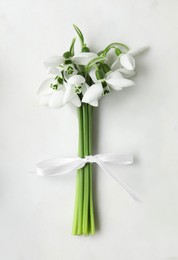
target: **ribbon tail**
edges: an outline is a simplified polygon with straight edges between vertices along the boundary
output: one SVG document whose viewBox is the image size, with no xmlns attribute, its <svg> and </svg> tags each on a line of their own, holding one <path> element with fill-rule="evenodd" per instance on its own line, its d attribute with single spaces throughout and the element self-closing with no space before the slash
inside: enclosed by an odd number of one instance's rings
<svg viewBox="0 0 178 260">
<path fill-rule="evenodd" d="M 101 167 L 103 171 L 107 174 L 116 182 L 130 195 L 132 199 L 136 201 L 141 203 L 141 201 L 139 197 L 137 195 L 134 190 L 129 187 L 120 177 L 116 177 L 113 173 L 111 169 L 104 163 L 99 160 L 97 160 L 97 164 Z"/>
</svg>

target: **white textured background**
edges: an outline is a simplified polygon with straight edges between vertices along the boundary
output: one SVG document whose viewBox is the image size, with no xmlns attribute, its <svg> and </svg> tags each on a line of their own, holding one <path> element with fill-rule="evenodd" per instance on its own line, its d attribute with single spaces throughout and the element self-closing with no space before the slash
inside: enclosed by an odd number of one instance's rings
<svg viewBox="0 0 178 260">
<path fill-rule="evenodd" d="M 0 260 L 109 260 L 142 260 L 165 259 L 178 256 L 178 200 L 178 52 L 178 0 L 94 0 L 86 1 L 58 0 L 0 0 L 0 115 L 1 122 L 0 133 Z M 134 203 L 121 188 L 97 168 L 95 176 L 95 198 L 97 227 L 98 231 L 94 237 L 74 237 L 70 235 L 72 222 L 75 187 L 75 174 L 59 177 L 45 178 L 29 175 L 28 171 L 33 169 L 37 161 L 58 156 L 69 156 L 76 155 L 78 131 L 76 114 L 69 106 L 59 110 L 50 110 L 37 107 L 36 92 L 39 84 L 47 76 L 40 60 L 54 54 L 61 54 L 67 49 L 74 34 L 72 23 L 77 24 L 82 30 L 91 49 L 99 50 L 111 42 L 120 41 L 132 47 L 150 46 L 150 50 L 137 58 L 137 74 L 135 78 L 136 86 L 127 89 L 103 99 L 95 113 L 95 153 L 112 152 L 133 152 L 137 162 L 131 166 L 113 168 L 116 174 L 120 174 L 137 192 L 143 200 L 142 204 Z"/>
</svg>

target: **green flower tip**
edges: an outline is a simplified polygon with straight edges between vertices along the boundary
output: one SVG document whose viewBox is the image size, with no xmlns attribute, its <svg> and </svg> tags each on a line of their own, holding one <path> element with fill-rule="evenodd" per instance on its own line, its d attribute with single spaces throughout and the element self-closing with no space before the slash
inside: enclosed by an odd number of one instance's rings
<svg viewBox="0 0 178 260">
<path fill-rule="evenodd" d="M 122 53 L 120 49 L 116 48 L 115 50 L 115 54 L 118 56 Z"/>
<path fill-rule="evenodd" d="M 64 53 L 63 56 L 65 59 L 69 59 L 71 56 L 71 55 L 70 51 L 68 51 Z"/>
<path fill-rule="evenodd" d="M 89 48 L 85 46 L 85 47 L 82 48 L 82 52 L 90 52 L 90 49 Z"/>
</svg>

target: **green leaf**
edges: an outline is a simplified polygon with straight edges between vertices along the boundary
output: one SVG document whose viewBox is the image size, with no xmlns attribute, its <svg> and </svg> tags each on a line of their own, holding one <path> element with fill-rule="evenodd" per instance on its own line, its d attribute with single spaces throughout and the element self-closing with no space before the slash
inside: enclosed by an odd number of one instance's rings
<svg viewBox="0 0 178 260">
<path fill-rule="evenodd" d="M 70 50 L 69 50 L 71 54 L 71 57 L 74 56 L 74 47 L 76 39 L 77 38 L 73 38 L 70 48 Z"/>
<path fill-rule="evenodd" d="M 80 29 L 74 24 L 73 25 L 73 26 L 78 35 L 81 42 L 82 47 L 84 44 L 84 37 Z"/>
</svg>

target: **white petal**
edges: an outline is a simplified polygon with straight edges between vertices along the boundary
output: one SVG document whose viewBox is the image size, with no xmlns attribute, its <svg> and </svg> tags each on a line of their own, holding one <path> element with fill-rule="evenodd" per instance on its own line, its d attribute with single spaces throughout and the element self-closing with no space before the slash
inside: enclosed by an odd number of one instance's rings
<svg viewBox="0 0 178 260">
<path fill-rule="evenodd" d="M 57 76 L 61 76 L 61 72 L 62 68 L 61 69 L 56 67 L 50 67 L 47 69 L 47 73 L 50 74 Z"/>
<path fill-rule="evenodd" d="M 95 70 L 94 68 L 90 70 L 89 74 L 91 78 L 94 83 L 98 82 L 98 80 L 97 80 L 95 72 L 96 72 L 96 68 Z"/>
<path fill-rule="evenodd" d="M 147 47 L 140 47 L 142 48 L 132 49 L 127 52 L 127 54 L 134 56 L 135 56 L 143 52 L 149 48 Z"/>
<path fill-rule="evenodd" d="M 45 80 L 41 83 L 41 84 L 38 90 L 37 94 L 42 95 L 47 95 L 51 93 L 52 91 L 53 93 L 53 90 L 50 86 L 50 85 L 54 80 L 54 78 L 49 78 Z"/>
<path fill-rule="evenodd" d="M 111 65 L 111 69 L 112 71 L 120 68 L 121 66 L 119 59 L 118 59 Z"/>
<path fill-rule="evenodd" d="M 74 56 L 72 59 L 72 61 L 76 64 L 83 65 L 87 65 L 88 62 L 93 59 L 97 57 L 98 55 L 96 53 L 86 52 L 81 52 L 83 53 L 79 53 L 79 54 Z"/>
<path fill-rule="evenodd" d="M 116 70 L 111 72 L 107 75 L 106 80 L 114 78 L 117 79 L 118 78 L 119 79 L 123 77 L 123 76 L 120 72 L 119 70 Z"/>
<path fill-rule="evenodd" d="M 101 83 L 97 83 L 95 84 L 94 84 L 90 87 L 89 88 L 86 92 L 83 98 L 82 102 L 86 103 L 90 103 L 101 97 L 103 93 L 103 88 Z"/>
<path fill-rule="evenodd" d="M 122 54 L 118 57 L 120 57 L 120 62 L 123 67 L 129 70 L 134 70 L 135 66 L 135 62 L 134 58 L 130 55 L 126 54 Z"/>
<path fill-rule="evenodd" d="M 98 107 L 98 100 L 97 99 L 89 103 L 91 106 Z"/>
<path fill-rule="evenodd" d="M 128 70 L 124 68 L 120 68 L 118 71 L 122 73 L 125 78 L 129 78 L 135 75 L 137 73 L 133 70 Z"/>
<path fill-rule="evenodd" d="M 76 93 L 74 92 L 74 88 L 71 86 L 66 84 L 65 87 L 65 91 L 63 101 L 64 105 L 65 104 L 71 100 L 71 99 L 75 97 Z"/>
<path fill-rule="evenodd" d="M 82 94 L 84 95 L 88 89 L 89 87 L 90 86 L 86 83 L 84 83 L 82 87 Z"/>
<path fill-rule="evenodd" d="M 108 80 L 106 80 L 106 81 L 111 88 L 115 90 L 120 90 L 125 87 L 127 87 L 135 85 L 136 84 L 132 81 L 128 79 L 122 78 L 117 79 L 119 78 L 112 78 Z"/>
<path fill-rule="evenodd" d="M 43 63 L 44 67 L 48 69 L 50 67 L 57 67 L 57 66 L 62 64 L 64 60 L 65 59 L 61 56 L 52 56 L 50 57 L 49 57 L 43 61 Z"/>
<path fill-rule="evenodd" d="M 54 108 L 59 108 L 63 106 L 63 101 L 64 91 L 60 90 L 59 91 L 55 91 L 50 95 L 49 100 L 49 104 L 48 102 L 49 107 Z"/>
<path fill-rule="evenodd" d="M 75 76 L 71 76 L 68 80 L 69 85 L 81 84 L 85 82 L 85 78 L 83 76 L 79 75 L 73 75 Z"/>
<path fill-rule="evenodd" d="M 79 95 L 75 95 L 75 96 L 72 100 L 71 98 L 71 102 L 77 107 L 80 107 L 81 105 L 81 101 L 79 97 L 77 96 Z"/>
</svg>

